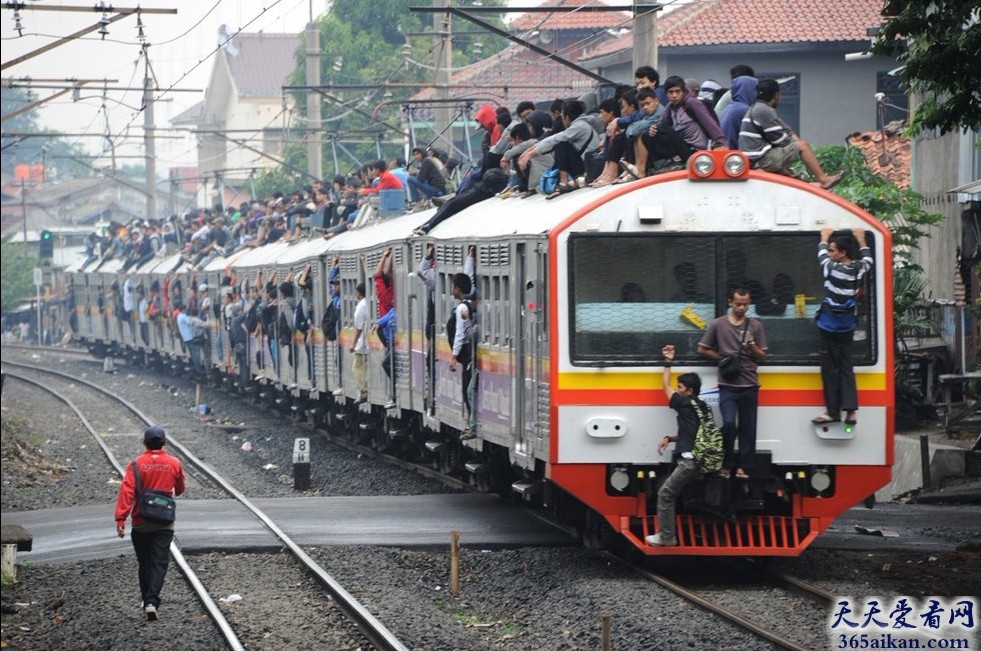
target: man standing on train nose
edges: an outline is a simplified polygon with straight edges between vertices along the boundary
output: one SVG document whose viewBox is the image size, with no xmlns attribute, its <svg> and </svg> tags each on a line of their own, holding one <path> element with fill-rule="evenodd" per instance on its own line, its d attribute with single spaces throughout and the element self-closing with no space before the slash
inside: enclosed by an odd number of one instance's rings
<svg viewBox="0 0 981 651">
<path fill-rule="evenodd" d="M 705 334 L 697 345 L 699 354 L 710 359 L 719 360 L 728 355 L 738 355 L 738 374 L 730 378 L 725 378 L 720 370 L 718 379 L 720 408 L 723 420 L 723 434 L 726 454 L 725 467 L 720 473 L 724 477 L 730 476 L 732 466 L 736 466 L 736 478 L 748 480 L 748 470 L 753 467 L 755 455 L 759 383 L 756 365 L 766 357 L 768 348 L 762 323 L 747 316 L 751 300 L 750 291 L 742 287 L 734 288 L 729 297 L 730 312 L 711 322 Z M 738 436 L 739 451 L 738 462 L 732 459 L 734 444 Z"/>
</svg>

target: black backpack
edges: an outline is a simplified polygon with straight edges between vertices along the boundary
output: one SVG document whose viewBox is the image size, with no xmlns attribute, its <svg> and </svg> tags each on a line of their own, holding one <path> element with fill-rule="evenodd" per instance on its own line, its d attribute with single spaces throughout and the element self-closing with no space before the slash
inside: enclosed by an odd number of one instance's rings
<svg viewBox="0 0 981 651">
<path fill-rule="evenodd" d="M 281 312 L 278 324 L 278 335 L 277 339 L 280 345 L 287 345 L 292 343 L 292 329 L 290 325 L 285 312 Z"/>
<path fill-rule="evenodd" d="M 328 303 L 321 320 L 321 328 L 327 341 L 336 341 L 337 337 L 337 328 L 340 318 L 340 311 L 335 305 L 331 299 Z"/>
<path fill-rule="evenodd" d="M 259 323 L 259 309 L 260 303 L 257 299 L 250 307 L 245 319 L 244 325 L 249 333 L 255 332 L 256 329 Z"/>
<path fill-rule="evenodd" d="M 451 313 L 446 325 L 446 332 L 451 350 L 454 344 L 456 332 L 456 307 Z M 472 304 L 469 300 L 465 300 L 460 303 L 466 305 L 471 319 L 473 318 L 473 308 Z"/>
<path fill-rule="evenodd" d="M 309 329 L 309 320 L 306 301 L 304 300 L 300 300 L 295 309 L 294 316 L 294 328 L 305 335 Z"/>
</svg>

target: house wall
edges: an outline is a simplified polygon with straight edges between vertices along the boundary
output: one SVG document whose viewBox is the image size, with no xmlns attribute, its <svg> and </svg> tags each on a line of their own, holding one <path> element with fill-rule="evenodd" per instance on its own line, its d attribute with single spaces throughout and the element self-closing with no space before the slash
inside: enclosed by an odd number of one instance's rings
<svg viewBox="0 0 981 651">
<path fill-rule="evenodd" d="M 264 146 L 262 135 L 264 128 L 283 128 L 289 119 L 289 114 L 279 115 L 282 111 L 282 103 L 280 98 L 263 98 L 232 99 L 229 104 L 226 119 L 226 128 L 233 131 L 228 135 L 232 139 L 244 140 L 249 146 L 262 151 Z M 243 181 L 248 178 L 250 168 L 274 168 L 279 167 L 278 163 L 254 151 L 227 141 L 226 169 L 230 170 L 224 177 L 229 180 Z M 254 132 L 234 132 L 239 129 L 254 130 Z M 301 135 L 298 131 L 296 137 Z"/>
<path fill-rule="evenodd" d="M 913 139 L 912 187 L 924 197 L 922 207 L 928 211 L 942 214 L 945 219 L 938 225 L 930 230 L 930 238 L 924 238 L 913 259 L 924 269 L 927 285 L 924 297 L 930 299 L 953 299 L 958 246 L 961 242 L 964 206 L 958 202 L 958 195 L 948 192 L 951 188 L 978 178 L 981 171 L 981 152 L 976 145 L 977 137 L 973 134 L 950 133 L 939 137 L 931 134 Z"/>
</svg>

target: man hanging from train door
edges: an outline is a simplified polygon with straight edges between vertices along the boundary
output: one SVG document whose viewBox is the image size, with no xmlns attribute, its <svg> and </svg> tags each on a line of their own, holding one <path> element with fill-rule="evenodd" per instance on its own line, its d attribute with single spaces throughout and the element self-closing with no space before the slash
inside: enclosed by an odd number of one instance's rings
<svg viewBox="0 0 981 651">
<path fill-rule="evenodd" d="M 455 372 L 457 363 L 461 364 L 462 372 L 461 391 L 463 404 L 467 412 L 467 425 L 460 435 L 460 440 L 469 440 L 476 437 L 476 425 L 477 413 L 475 401 L 477 384 L 476 335 L 476 311 L 473 300 L 476 296 L 475 269 L 476 246 L 470 245 L 465 260 L 464 272 L 455 274 L 452 279 L 451 292 L 454 298 L 459 301 L 447 326 L 447 332 L 452 349 L 452 356 L 449 367 L 451 372 Z"/>
</svg>

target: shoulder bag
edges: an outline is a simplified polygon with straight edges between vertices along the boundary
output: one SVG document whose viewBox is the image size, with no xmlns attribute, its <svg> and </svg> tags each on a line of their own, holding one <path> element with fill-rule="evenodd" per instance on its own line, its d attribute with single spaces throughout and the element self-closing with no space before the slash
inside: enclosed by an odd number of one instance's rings
<svg viewBox="0 0 981 651">
<path fill-rule="evenodd" d="M 749 324 L 749 317 L 746 316 L 740 339 L 740 349 L 735 353 L 728 354 L 720 358 L 718 364 L 720 378 L 725 381 L 735 381 L 739 376 L 741 364 L 742 346 L 745 341 Z"/>
<path fill-rule="evenodd" d="M 176 510 L 176 503 L 172 495 L 166 492 L 153 489 L 143 490 L 137 464 L 135 459 L 132 464 L 136 485 L 136 491 L 140 514 L 146 521 L 162 524 L 169 524 L 175 522 Z"/>
</svg>

